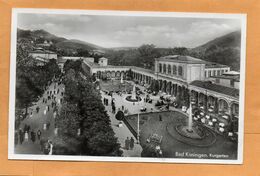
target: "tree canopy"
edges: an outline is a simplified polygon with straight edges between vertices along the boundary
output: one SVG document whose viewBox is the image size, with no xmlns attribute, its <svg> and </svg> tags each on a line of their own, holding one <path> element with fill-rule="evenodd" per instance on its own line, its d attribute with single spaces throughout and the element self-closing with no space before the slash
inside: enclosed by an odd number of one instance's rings
<svg viewBox="0 0 260 176">
<path fill-rule="evenodd" d="M 70 61 L 66 66 L 64 80 L 65 88 L 65 99 L 66 105 L 62 107 L 61 113 L 58 119 L 58 124 L 62 124 L 60 128 L 62 129 L 60 134 L 64 141 L 71 144 L 72 141 L 74 141 L 74 147 L 79 149 L 78 153 L 79 152 L 84 155 L 105 156 L 119 156 L 123 153 L 120 149 L 120 145 L 117 140 L 113 131 L 109 117 L 101 100 L 101 96 L 95 87 L 92 81 L 92 77 L 86 73 L 81 72 L 79 66 L 80 64 L 75 61 Z M 80 134 L 78 137 L 76 130 L 80 129 Z"/>
<path fill-rule="evenodd" d="M 29 107 L 32 102 L 36 101 L 38 97 L 42 95 L 47 85 L 55 75 L 59 75 L 60 73 L 59 67 L 54 59 L 43 65 L 37 65 L 37 61 L 29 55 L 28 50 L 29 52 L 32 48 L 31 44 L 28 42 L 24 41 L 21 43 L 18 42 L 17 49 L 17 56 L 16 79 L 16 108 L 20 108 L 21 109 L 25 108 L 27 113 L 27 108 Z"/>
</svg>

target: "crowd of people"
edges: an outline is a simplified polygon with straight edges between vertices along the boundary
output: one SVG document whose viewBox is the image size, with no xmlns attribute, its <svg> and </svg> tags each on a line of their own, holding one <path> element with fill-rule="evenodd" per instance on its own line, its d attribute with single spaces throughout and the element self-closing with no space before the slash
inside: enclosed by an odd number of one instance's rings
<svg viewBox="0 0 260 176">
<path fill-rule="evenodd" d="M 24 143 L 28 143 L 30 140 L 32 143 L 36 143 L 40 145 L 40 151 L 45 154 L 53 154 L 53 144 L 50 138 L 52 133 L 50 130 L 52 124 L 54 128 L 54 135 L 56 130 L 57 133 L 56 124 L 56 118 L 60 106 L 63 101 L 62 96 L 63 98 L 64 92 L 64 88 L 61 88 L 62 78 L 53 78 L 52 82 L 50 82 L 46 88 L 42 98 L 42 101 L 38 101 L 36 107 L 32 108 L 29 114 L 25 118 L 18 128 L 15 132 L 14 137 L 15 142 L 15 146 L 20 145 Z M 37 117 L 44 118 L 43 122 L 35 126 L 32 122 L 33 118 Z M 52 114 L 49 119 L 47 113 L 51 113 L 52 109 Z M 39 113 L 43 112 L 43 116 Z"/>
</svg>

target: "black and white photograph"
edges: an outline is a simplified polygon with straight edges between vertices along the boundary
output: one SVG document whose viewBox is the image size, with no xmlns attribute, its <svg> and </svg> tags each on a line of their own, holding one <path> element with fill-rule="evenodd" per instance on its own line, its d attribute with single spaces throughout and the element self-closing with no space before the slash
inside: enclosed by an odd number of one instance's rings
<svg viewBox="0 0 260 176">
<path fill-rule="evenodd" d="M 86 10 L 31 9 L 15 8 L 12 12 L 10 75 L 8 158 L 23 160 L 103 161 L 126 162 L 201 163 L 232 164 L 243 164 L 244 107 L 246 47 L 246 14 L 207 13 L 120 11 Z"/>
</svg>

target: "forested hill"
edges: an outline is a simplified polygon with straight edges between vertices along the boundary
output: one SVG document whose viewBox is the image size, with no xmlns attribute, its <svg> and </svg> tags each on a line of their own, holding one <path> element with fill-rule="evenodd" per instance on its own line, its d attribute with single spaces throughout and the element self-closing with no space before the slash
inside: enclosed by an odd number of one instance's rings
<svg viewBox="0 0 260 176">
<path fill-rule="evenodd" d="M 240 31 L 236 31 L 217 38 L 210 41 L 202 45 L 195 48 L 189 49 L 184 47 L 166 48 L 160 48 L 155 46 L 151 44 L 146 44 L 139 47 L 135 48 L 120 50 L 111 50 L 106 52 L 105 56 L 109 59 L 109 63 L 115 65 L 131 65 L 138 66 L 150 69 L 153 69 L 154 65 L 154 59 L 162 56 L 171 55 L 188 55 L 204 60 L 212 62 L 216 62 L 220 64 L 231 66 L 231 69 L 239 71 L 240 65 L 240 49 L 241 33 Z"/>
<path fill-rule="evenodd" d="M 240 31 L 237 31 L 230 33 L 212 40 L 208 42 L 207 43 L 197 47 L 189 50 L 190 54 L 191 55 L 207 61 L 216 62 L 222 64 L 231 66 L 232 69 L 239 71 L 240 65 L 240 53 L 241 37 L 241 33 Z"/>
<path fill-rule="evenodd" d="M 48 48 L 55 51 L 56 50 L 63 50 L 64 54 L 69 55 L 72 53 L 74 53 L 80 50 L 83 51 L 103 50 L 105 49 L 101 47 L 93 44 L 78 40 L 72 39 L 68 39 L 54 35 L 44 30 L 27 30 L 19 29 L 18 27 L 17 34 L 18 39 L 21 38 L 28 39 L 35 42 L 36 43 L 42 43 L 45 41 L 52 42 L 53 44 L 51 48 Z"/>
</svg>

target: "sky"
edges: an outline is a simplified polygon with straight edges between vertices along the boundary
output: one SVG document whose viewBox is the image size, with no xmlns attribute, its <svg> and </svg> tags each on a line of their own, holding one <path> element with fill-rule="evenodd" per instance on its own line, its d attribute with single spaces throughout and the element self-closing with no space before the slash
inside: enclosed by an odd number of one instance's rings
<svg viewBox="0 0 260 176">
<path fill-rule="evenodd" d="M 35 30 L 42 29 L 60 37 L 64 37 L 68 39 L 77 39 L 107 48 L 118 47 L 137 47 L 143 44 L 153 44 L 158 47 L 183 47 L 192 48 L 205 43 L 215 38 L 240 29 L 240 21 L 237 19 L 201 18 L 173 17 L 155 17 L 133 16 L 116 16 L 86 15 L 72 14 L 68 15 L 60 14 L 44 14 L 22 13 L 18 15 L 18 27 L 22 29 L 31 30 Z"/>
</svg>

